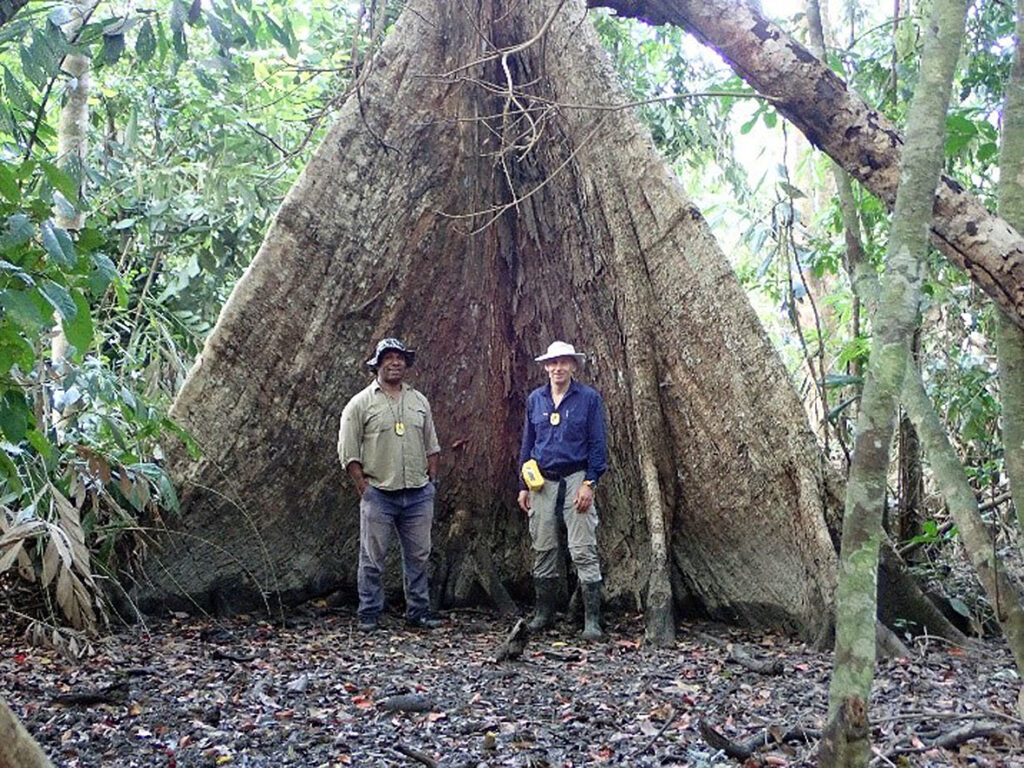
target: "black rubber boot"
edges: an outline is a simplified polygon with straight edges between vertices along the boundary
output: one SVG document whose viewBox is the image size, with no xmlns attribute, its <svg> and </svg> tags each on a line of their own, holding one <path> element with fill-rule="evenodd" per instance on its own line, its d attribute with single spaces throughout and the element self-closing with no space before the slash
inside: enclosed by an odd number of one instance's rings
<svg viewBox="0 0 1024 768">
<path fill-rule="evenodd" d="M 585 614 L 585 622 L 584 629 L 581 635 L 581 639 L 590 641 L 599 640 L 603 637 L 600 621 L 602 590 L 602 581 L 582 584 L 582 591 Z"/>
<path fill-rule="evenodd" d="M 558 594 L 558 578 L 541 578 L 534 580 L 536 597 L 534 618 L 526 625 L 530 632 L 537 632 L 549 628 L 554 623 L 555 605 Z"/>
</svg>

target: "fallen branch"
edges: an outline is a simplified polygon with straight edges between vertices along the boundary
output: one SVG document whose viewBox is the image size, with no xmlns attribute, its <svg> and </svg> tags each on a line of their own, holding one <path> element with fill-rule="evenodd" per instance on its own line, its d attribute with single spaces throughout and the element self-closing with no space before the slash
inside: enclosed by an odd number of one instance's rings
<svg viewBox="0 0 1024 768">
<path fill-rule="evenodd" d="M 129 693 L 129 685 L 127 681 L 122 681 L 99 688 L 92 688 L 54 696 L 51 700 L 55 703 L 67 706 L 89 706 L 100 704 L 120 705 L 126 703 Z"/>
<path fill-rule="evenodd" d="M 745 761 L 751 758 L 760 750 L 775 744 L 780 745 L 795 741 L 810 743 L 819 739 L 821 734 L 819 730 L 796 727 L 781 733 L 777 727 L 768 727 L 755 736 L 742 742 L 731 740 L 703 719 L 698 722 L 699 731 L 706 742 L 714 749 L 722 751 L 728 756 L 738 760 Z"/>
<path fill-rule="evenodd" d="M 753 755 L 753 751 L 743 745 L 728 738 L 703 719 L 698 722 L 699 731 L 702 737 L 711 748 L 720 751 L 737 760 L 746 761 Z"/>
<path fill-rule="evenodd" d="M 953 749 L 975 738 L 1007 737 L 1006 731 L 992 721 L 978 724 L 963 726 L 938 737 L 919 747 L 898 747 L 889 752 L 887 757 L 891 758 L 901 755 L 927 752 L 933 749 Z"/>
<path fill-rule="evenodd" d="M 238 663 L 244 663 L 256 660 L 258 656 L 254 654 L 238 654 L 216 648 L 211 652 L 211 658 L 216 659 L 227 660 Z"/>
<path fill-rule="evenodd" d="M 730 651 L 729 660 L 740 665 L 749 670 L 759 674 L 770 675 L 780 675 L 783 671 L 783 667 L 782 662 L 778 659 L 770 659 L 764 660 L 756 658 L 747 653 L 739 646 L 733 645 Z"/>
<path fill-rule="evenodd" d="M 396 751 L 430 768 L 435 768 L 439 764 L 434 759 L 422 752 L 397 743 L 394 747 Z"/>
</svg>

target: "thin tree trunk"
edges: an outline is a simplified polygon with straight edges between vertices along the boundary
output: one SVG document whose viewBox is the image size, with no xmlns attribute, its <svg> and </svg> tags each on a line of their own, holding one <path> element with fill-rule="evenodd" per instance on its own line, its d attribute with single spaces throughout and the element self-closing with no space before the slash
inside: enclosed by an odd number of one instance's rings
<svg viewBox="0 0 1024 768">
<path fill-rule="evenodd" d="M 4 700 L 0 697 L 0 768 L 52 768 L 52 764 L 38 744 L 26 730 Z"/>
<path fill-rule="evenodd" d="M 860 219 L 852 183 L 848 174 L 837 164 L 832 163 L 832 173 L 839 199 L 844 229 L 844 240 L 846 248 L 844 261 L 852 286 L 856 286 L 858 280 L 862 279 L 870 268 L 864 255 L 860 234 Z M 817 57 L 822 61 L 826 60 L 826 36 L 822 11 L 818 0 L 807 0 L 805 6 L 811 47 Z M 859 307 L 855 306 L 855 310 L 852 314 L 852 335 L 858 336 L 860 328 Z M 855 289 L 854 294 L 854 302 L 859 302 L 859 297 Z M 853 375 L 860 375 L 857 370 Z M 852 411 L 851 416 L 855 415 L 856 411 Z"/>
<path fill-rule="evenodd" d="M 980 514 L 976 498 L 959 458 L 924 390 L 916 363 L 911 356 L 900 398 L 907 410 L 908 417 L 916 430 L 933 471 L 936 482 L 945 499 L 969 556 L 1012 651 L 1019 670 L 1024 659 L 1024 617 L 1019 598 L 1020 588 L 1009 576 L 995 551 L 990 534 Z M 863 278 L 858 281 L 856 290 L 871 311 L 877 306 L 878 282 L 873 271 L 862 270 Z"/>
<path fill-rule="evenodd" d="M 1024 610 L 1021 605 L 1020 586 L 1011 579 L 994 548 L 992 537 L 979 512 L 977 499 L 955 450 L 949 440 L 945 429 L 923 387 L 919 371 L 909 362 L 902 399 L 926 447 L 927 458 L 952 514 L 960 536 L 1014 657 L 1019 675 L 1024 675 Z"/>
<path fill-rule="evenodd" d="M 927 27 L 920 77 L 908 114 L 907 139 L 891 229 L 887 263 L 881 287 L 880 300 L 873 317 L 874 336 L 847 490 L 837 592 L 835 665 L 830 690 L 828 738 L 823 739 L 819 756 L 823 766 L 865 766 L 870 756 L 870 732 L 862 724 L 867 715 L 876 655 L 877 574 L 890 447 L 899 392 L 905 379 L 919 300 L 920 264 L 927 247 L 930 212 L 941 169 L 944 126 L 951 85 L 963 35 L 967 0 L 935 0 L 931 21 Z"/>
<path fill-rule="evenodd" d="M 501 582 L 521 597 L 529 584 L 529 538 L 515 506 L 515 459 L 525 395 L 541 381 L 533 356 L 554 338 L 566 338 L 591 354 L 583 375 L 601 391 L 608 406 L 611 471 L 599 489 L 599 544 L 609 597 L 647 602 L 661 595 L 658 522 L 663 520 L 673 603 L 717 618 L 797 632 L 812 640 L 830 636 L 836 559 L 827 527 L 824 463 L 784 367 L 707 226 L 631 112 L 580 107 L 627 101 L 579 1 L 485 2 L 473 13 L 445 0 L 413 0 L 396 23 L 366 78 L 284 202 L 259 253 L 235 288 L 171 412 L 194 435 L 203 452 L 195 461 L 179 448 L 169 449 L 169 466 L 180 484 L 184 515 L 150 562 L 137 594 L 145 607 L 198 604 L 228 610 L 354 587 L 358 536 L 357 501 L 333 455 L 337 418 L 346 400 L 367 381 L 362 362 L 378 337 L 397 334 L 418 348 L 415 382 L 430 397 L 444 450 L 435 542 L 436 577 L 457 578 L 446 566 L 454 510 L 478 517 Z M 468 563 L 474 547 L 465 537 L 455 546 Z M 668 610 L 650 621 L 671 625 Z M 661 498 L 660 516 L 646 505 Z"/>
<path fill-rule="evenodd" d="M 1019 531 L 1024 532 L 1024 330 L 1016 326 L 1003 312 L 998 312 L 996 342 L 1002 412 L 1001 421 L 1004 450 L 1004 463 L 1017 513 Z M 1016 45 L 1011 73 L 1006 89 L 1006 100 L 1003 117 L 999 191 L 999 209 L 1002 216 L 1015 227 L 1024 227 L 1024 105 L 1024 2 L 1018 0 L 1016 7 Z M 1024 534 L 1020 543 L 1024 549 Z"/>
<path fill-rule="evenodd" d="M 888 205 L 893 205 L 900 178 L 900 154 L 905 141 L 890 122 L 855 94 L 825 64 L 753 8 L 740 0 L 588 0 L 588 6 L 613 8 L 622 16 L 634 17 L 652 24 L 674 24 L 686 29 L 715 50 L 756 90 L 772 98 L 773 106 L 797 126 L 807 138 Z M 999 304 L 1016 324 L 1024 327 L 1024 238 L 950 178 L 944 177 L 937 190 L 931 226 L 933 244 Z"/>
<path fill-rule="evenodd" d="M 80 200 L 72 201 L 77 209 L 68 217 L 55 208 L 54 219 L 57 226 L 67 230 L 80 230 L 85 224 L 84 206 L 80 201 L 83 193 L 85 163 L 88 147 L 89 114 L 88 105 L 91 89 L 91 60 L 87 55 L 72 52 L 65 57 L 61 66 L 70 78 L 66 99 L 61 111 L 57 137 L 58 143 L 57 165 L 76 182 Z M 69 352 L 69 344 L 59 316 L 55 315 L 55 326 L 51 340 L 50 361 L 61 390 Z M 98 0 L 74 4 L 75 17 L 61 27 L 67 40 L 74 40 Z M 63 441 L 69 414 L 55 406 L 50 414 L 59 443 Z"/>
</svg>

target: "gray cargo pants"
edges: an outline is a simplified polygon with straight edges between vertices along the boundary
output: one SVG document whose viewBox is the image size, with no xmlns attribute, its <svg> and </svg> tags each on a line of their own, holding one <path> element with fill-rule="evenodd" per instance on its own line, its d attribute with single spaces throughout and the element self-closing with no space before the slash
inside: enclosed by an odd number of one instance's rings
<svg viewBox="0 0 1024 768">
<path fill-rule="evenodd" d="M 568 476 L 561 481 L 547 480 L 540 490 L 530 492 L 529 528 L 534 554 L 533 578 L 558 578 L 558 518 L 559 512 L 566 525 L 569 551 L 581 583 L 594 583 L 602 580 L 597 550 L 596 531 L 599 522 L 596 500 L 585 513 L 578 513 L 573 502 L 576 493 L 585 478 L 585 472 L 581 471 Z M 565 484 L 564 500 L 560 510 L 556 510 L 560 482 Z"/>
</svg>

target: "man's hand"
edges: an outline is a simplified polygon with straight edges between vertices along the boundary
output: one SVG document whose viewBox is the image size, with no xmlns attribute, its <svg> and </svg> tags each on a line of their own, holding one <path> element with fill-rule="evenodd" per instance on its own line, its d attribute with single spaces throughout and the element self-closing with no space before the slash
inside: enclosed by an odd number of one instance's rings
<svg viewBox="0 0 1024 768">
<path fill-rule="evenodd" d="M 352 461 L 347 465 L 346 470 L 356 489 L 360 497 L 362 497 L 368 484 L 368 482 L 362 471 L 362 465 L 356 461 Z"/>
<path fill-rule="evenodd" d="M 530 504 L 529 491 L 525 490 L 520 490 L 518 496 L 518 505 L 525 513 L 529 513 L 530 509 Z"/>
<path fill-rule="evenodd" d="M 581 514 L 587 512 L 593 502 L 594 492 L 592 486 L 582 483 L 576 492 L 574 499 L 574 503 L 577 513 Z"/>
</svg>

